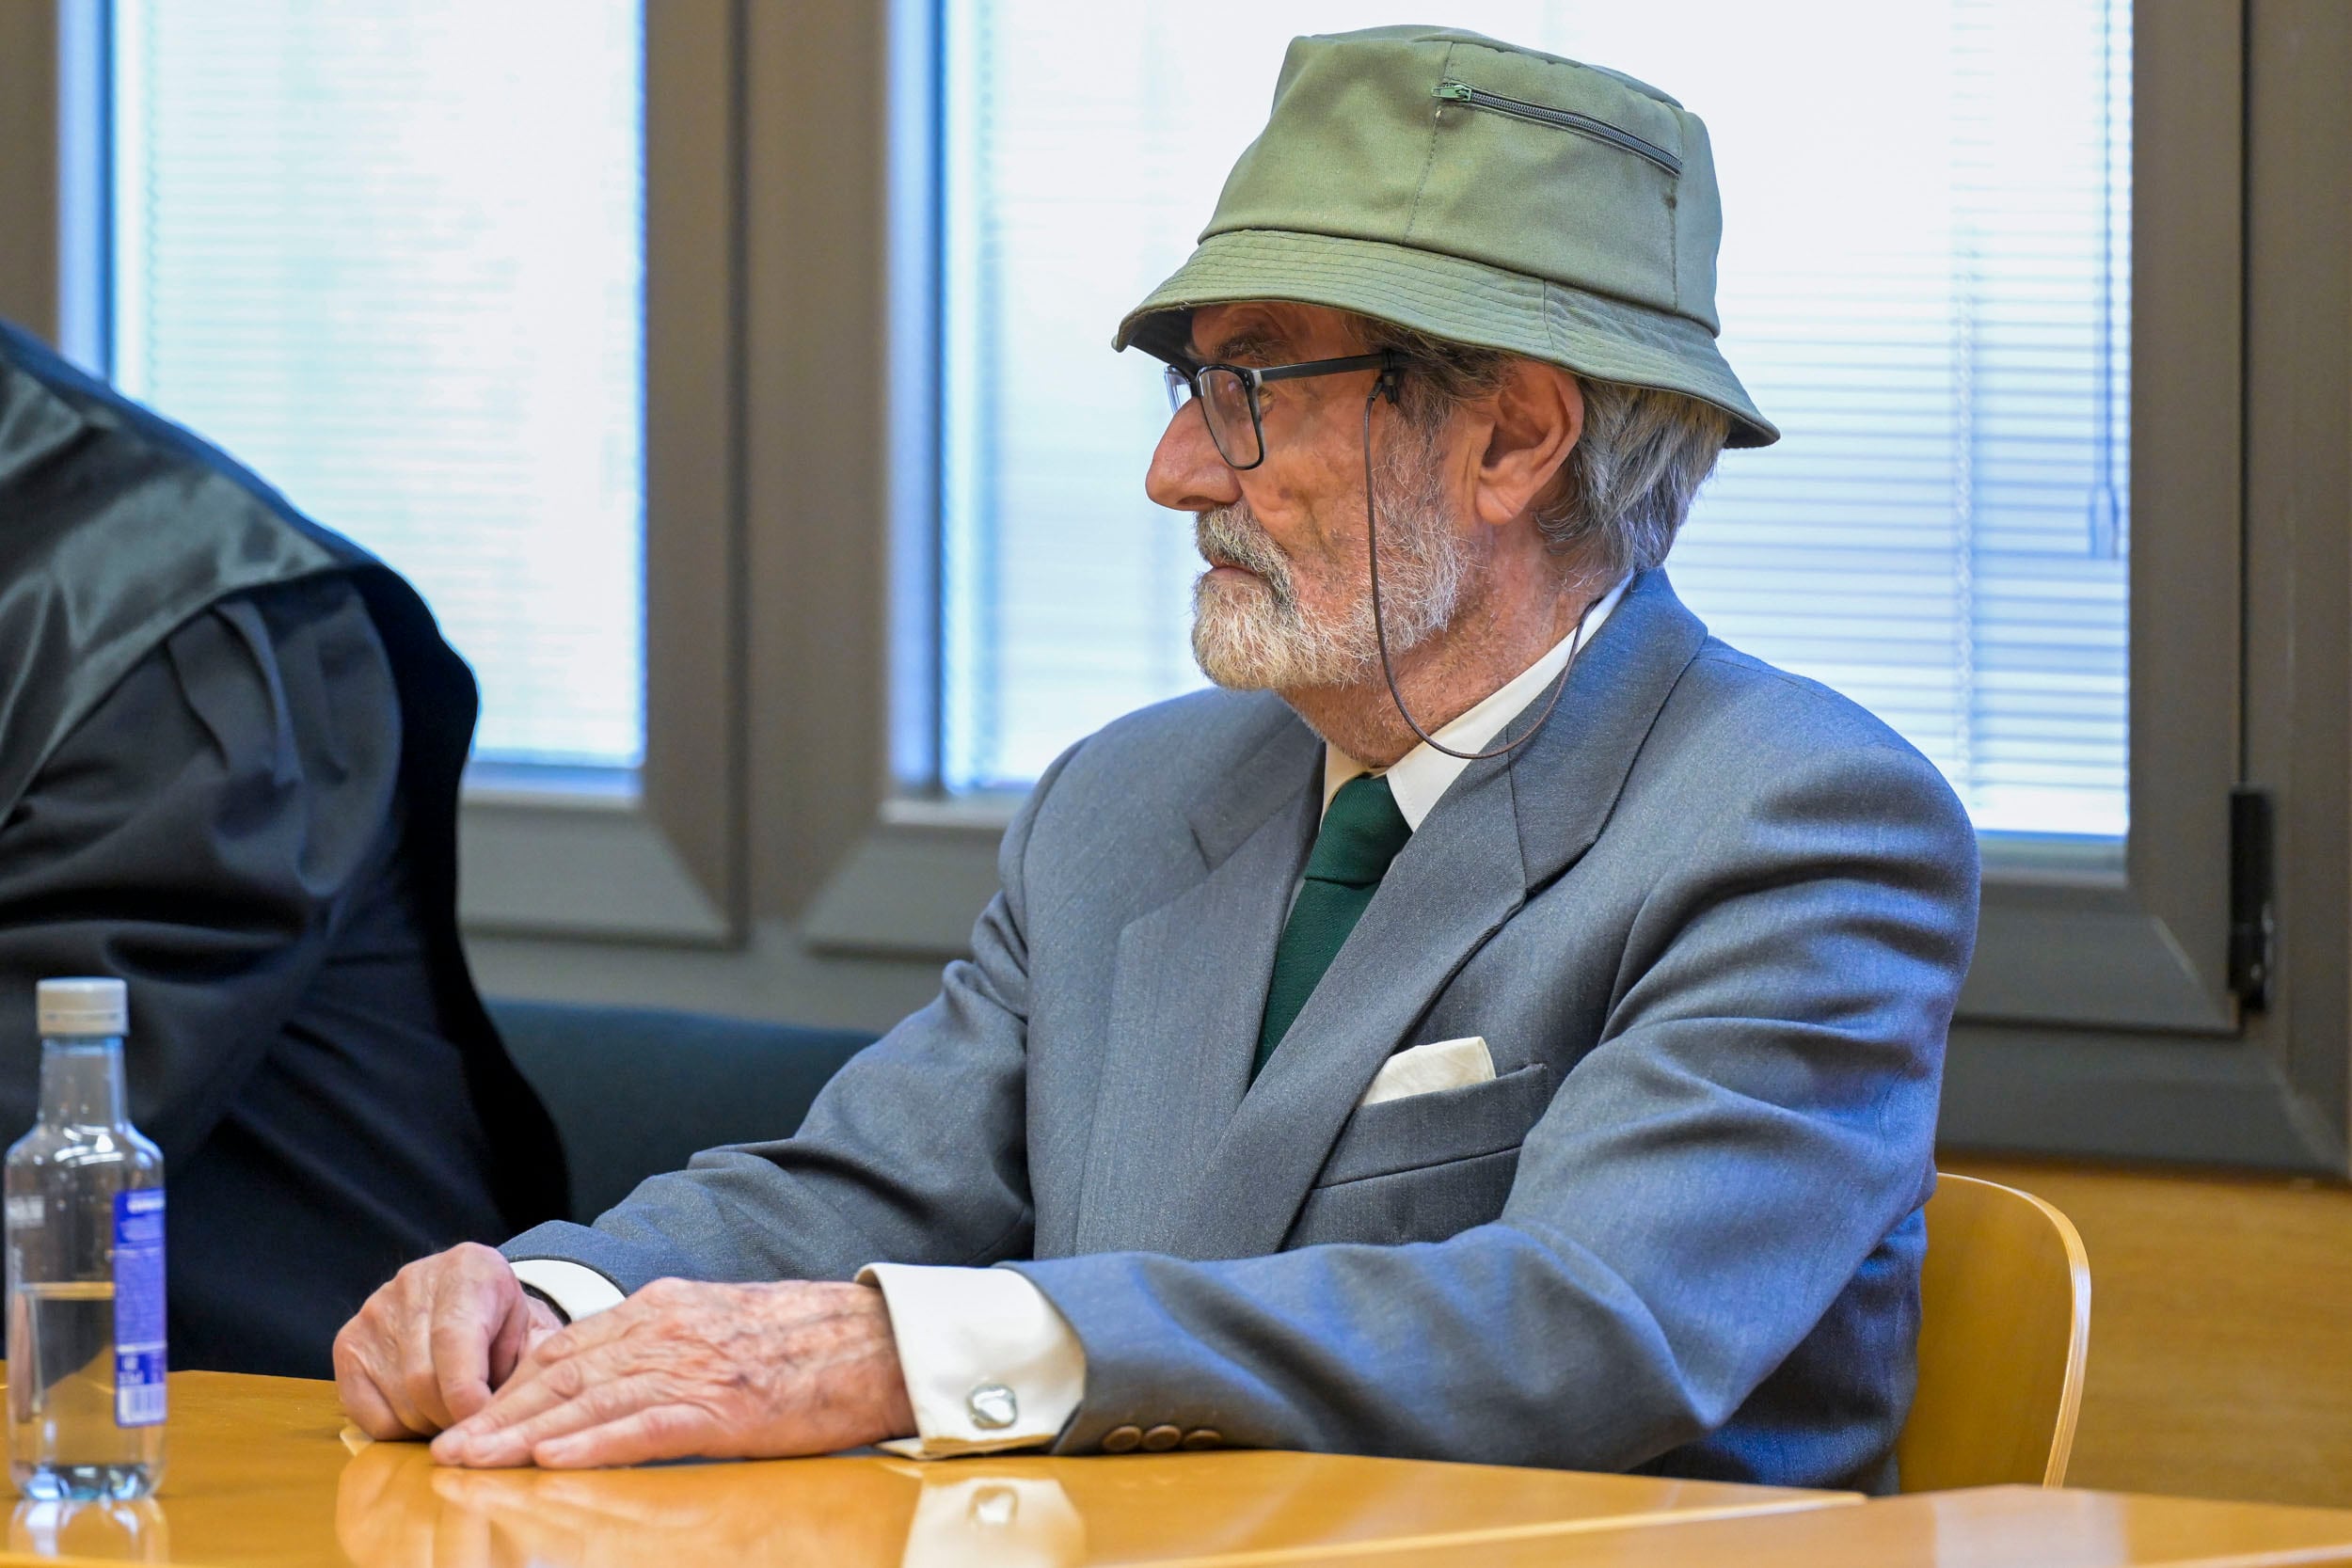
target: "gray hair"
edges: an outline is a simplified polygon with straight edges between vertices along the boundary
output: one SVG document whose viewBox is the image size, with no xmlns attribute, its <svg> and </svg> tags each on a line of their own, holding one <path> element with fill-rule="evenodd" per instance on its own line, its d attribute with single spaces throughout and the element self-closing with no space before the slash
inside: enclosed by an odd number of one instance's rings
<svg viewBox="0 0 2352 1568">
<path fill-rule="evenodd" d="M 1730 432 L 1730 417 L 1711 404 L 1680 393 L 1578 376 L 1585 408 L 1583 432 L 1535 512 L 1536 523 L 1552 554 L 1580 553 L 1583 568 L 1605 581 L 1662 564 L 1701 485 L 1711 475 Z M 1400 409 L 1425 434 L 1432 434 L 1461 404 L 1497 389 L 1518 355 L 1457 343 L 1367 316 L 1360 323 L 1371 350 L 1395 350 L 1410 361 L 1400 390 Z"/>
</svg>

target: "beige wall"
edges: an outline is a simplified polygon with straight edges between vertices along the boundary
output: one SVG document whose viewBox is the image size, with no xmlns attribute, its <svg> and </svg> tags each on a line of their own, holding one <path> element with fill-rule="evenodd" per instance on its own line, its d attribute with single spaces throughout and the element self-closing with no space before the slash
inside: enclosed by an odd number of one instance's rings
<svg viewBox="0 0 2352 1568">
<path fill-rule="evenodd" d="M 2093 1281 L 2085 1400 L 2068 1482 L 2084 1487 L 2352 1507 L 2352 1188 L 2309 1180 L 2079 1166 L 1947 1154 L 1944 1167 L 2031 1190 L 2066 1212 L 2082 1234 Z"/>
</svg>

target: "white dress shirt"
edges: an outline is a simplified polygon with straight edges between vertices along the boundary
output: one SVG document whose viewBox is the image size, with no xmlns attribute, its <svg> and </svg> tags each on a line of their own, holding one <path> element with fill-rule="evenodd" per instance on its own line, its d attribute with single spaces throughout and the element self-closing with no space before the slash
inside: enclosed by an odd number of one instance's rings
<svg viewBox="0 0 2352 1568">
<path fill-rule="evenodd" d="M 1541 699 L 1549 700 L 1550 685 L 1567 664 L 1573 651 L 1589 644 L 1618 603 L 1630 580 L 1628 577 L 1593 604 L 1581 627 L 1547 650 L 1533 665 L 1436 732 L 1435 738 L 1453 751 L 1474 753 L 1485 750 L 1512 720 Z M 1421 743 L 1385 771 L 1394 800 L 1409 829 L 1416 831 L 1469 762 Z M 1326 810 L 1341 786 L 1358 775 L 1377 771 L 1327 744 L 1324 796 Z"/>
<path fill-rule="evenodd" d="M 881 1445 L 914 1458 L 935 1459 L 1042 1446 L 1054 1441 L 1083 1399 L 1086 1362 L 1082 1344 L 1043 1293 L 1018 1273 L 1000 1269 L 877 1263 L 861 1270 L 858 1279 L 883 1291 L 919 1436 Z M 1548 692 L 1575 652 L 1591 643 L 1631 580 L 1627 578 L 1593 605 L 1580 629 L 1553 645 L 1525 671 L 1436 732 L 1436 738 L 1457 752 L 1484 751 L 1510 721 Z M 617 1304 L 623 1293 L 604 1275 L 580 1264 L 532 1259 L 513 1264 L 517 1278 L 575 1321 Z M 1422 743 L 1385 771 L 1397 806 L 1409 829 L 1416 830 L 1469 763 Z M 1375 770 L 1326 745 L 1324 807 L 1349 779 Z"/>
</svg>

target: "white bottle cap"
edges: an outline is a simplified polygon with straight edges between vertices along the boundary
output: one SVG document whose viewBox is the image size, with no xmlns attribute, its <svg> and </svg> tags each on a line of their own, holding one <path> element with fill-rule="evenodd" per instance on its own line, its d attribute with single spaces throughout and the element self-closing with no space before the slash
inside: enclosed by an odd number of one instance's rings
<svg viewBox="0 0 2352 1568">
<path fill-rule="evenodd" d="M 127 1034 L 127 990 L 123 981 L 114 978 L 60 978 L 40 980 L 36 990 L 40 1035 L 44 1038 L 120 1037 Z"/>
</svg>

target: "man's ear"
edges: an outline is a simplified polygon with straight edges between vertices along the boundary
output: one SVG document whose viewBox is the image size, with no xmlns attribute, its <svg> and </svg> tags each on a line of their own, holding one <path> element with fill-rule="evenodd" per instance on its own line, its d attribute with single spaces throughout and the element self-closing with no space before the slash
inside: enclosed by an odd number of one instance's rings
<svg viewBox="0 0 2352 1568">
<path fill-rule="evenodd" d="M 1570 372 L 1546 363 L 1524 359 L 1515 362 L 1499 388 L 1488 397 L 1487 440 L 1475 475 L 1475 507 L 1480 521 L 1502 528 L 1527 512 L 1547 491 L 1581 435 L 1585 410 L 1580 384 Z"/>
</svg>

